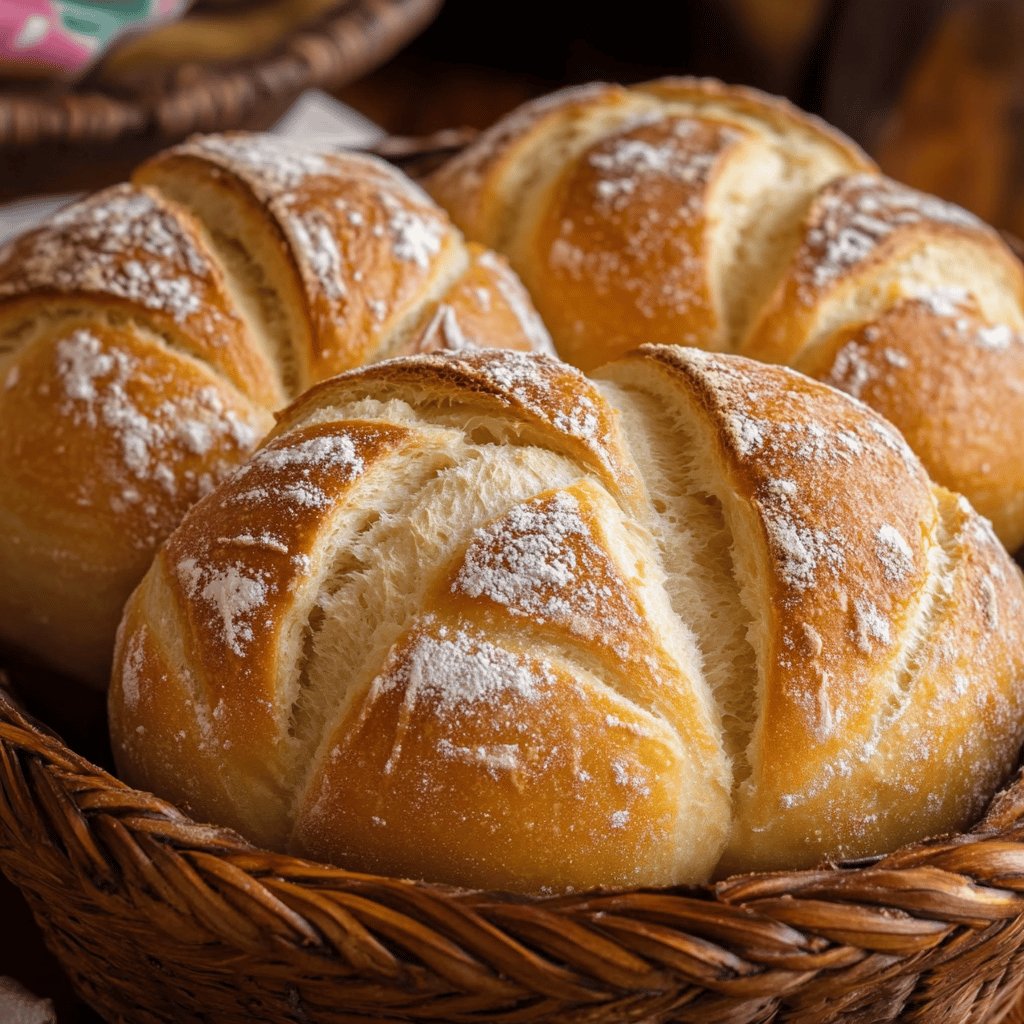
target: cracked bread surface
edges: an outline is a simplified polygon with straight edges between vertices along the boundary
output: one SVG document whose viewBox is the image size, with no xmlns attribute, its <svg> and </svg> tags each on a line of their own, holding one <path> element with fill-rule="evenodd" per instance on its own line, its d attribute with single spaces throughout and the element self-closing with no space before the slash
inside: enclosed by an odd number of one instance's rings
<svg viewBox="0 0 1024 1024">
<path fill-rule="evenodd" d="M 860 396 L 902 430 L 934 479 L 969 498 L 1012 551 L 1024 543 L 1024 464 L 1017 458 L 1024 419 L 1024 269 L 996 232 L 963 209 L 890 180 L 852 142 L 827 125 L 772 96 L 703 79 L 665 79 L 630 87 L 600 84 L 557 92 L 513 111 L 431 175 L 426 185 L 468 235 L 505 253 L 523 278 L 563 357 L 588 371 L 647 342 L 688 345 L 788 365 Z"/>
<path fill-rule="evenodd" d="M 914 839 L 967 826 L 1009 772 L 1021 737 L 1024 608 L 1021 576 L 988 526 L 963 500 L 933 483 L 897 431 L 860 402 L 786 368 L 674 346 L 646 346 L 588 378 L 566 365 L 528 354 L 488 352 L 431 355 L 389 361 L 326 381 L 293 403 L 249 465 L 187 514 L 131 600 L 121 626 L 110 700 L 119 769 L 128 781 L 175 800 L 197 817 L 231 825 L 256 842 L 359 870 L 527 892 L 696 882 L 724 872 L 801 866 L 882 852 Z"/>
</svg>

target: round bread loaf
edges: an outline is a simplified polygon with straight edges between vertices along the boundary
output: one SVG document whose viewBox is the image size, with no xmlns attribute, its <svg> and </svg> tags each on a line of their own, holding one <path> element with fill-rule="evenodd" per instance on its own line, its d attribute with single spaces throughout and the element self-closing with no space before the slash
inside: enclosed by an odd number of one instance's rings
<svg viewBox="0 0 1024 1024">
<path fill-rule="evenodd" d="M 996 233 L 964 210 L 886 179 L 852 141 L 780 100 L 707 80 L 667 79 L 630 88 L 599 84 L 562 91 L 515 111 L 433 175 L 428 186 L 470 238 L 505 251 L 530 291 L 563 357 L 587 370 L 645 342 L 680 343 L 789 364 L 862 398 L 898 426 L 936 481 L 967 495 L 1012 550 L 1024 540 L 1024 370 L 1024 269 Z"/>
<path fill-rule="evenodd" d="M 314 387 L 283 413 L 275 430 L 244 468 L 190 510 L 125 607 L 109 700 L 118 769 L 128 782 L 174 800 L 201 819 L 230 825 L 256 842 L 361 870 L 521 891 L 695 882 L 726 871 L 788 867 L 882 852 L 925 835 L 967 827 L 1013 766 L 1024 729 L 1024 583 L 990 527 L 963 499 L 932 483 L 898 432 L 859 401 L 785 368 L 685 348 L 648 346 L 603 368 L 593 382 L 563 363 L 523 353 L 476 352 L 395 359 Z"/>
<path fill-rule="evenodd" d="M 137 171 L 134 184 L 115 187 L 71 207 L 0 251 L 0 642 L 25 648 L 67 672 L 102 685 L 108 677 L 114 632 L 125 600 L 184 511 L 245 457 L 273 422 L 271 412 L 312 383 L 345 369 L 398 353 L 477 344 L 548 349 L 551 345 L 523 289 L 502 259 L 464 241 L 442 211 L 398 171 L 371 157 L 317 151 L 267 136 L 231 135 L 198 138 L 160 155 Z"/>
</svg>

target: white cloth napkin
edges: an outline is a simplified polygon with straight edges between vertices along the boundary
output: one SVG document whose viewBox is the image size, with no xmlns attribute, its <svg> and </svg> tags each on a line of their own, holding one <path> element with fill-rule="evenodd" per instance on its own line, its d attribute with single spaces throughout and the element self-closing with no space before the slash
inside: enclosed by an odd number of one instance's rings
<svg viewBox="0 0 1024 1024">
<path fill-rule="evenodd" d="M 282 136 L 314 143 L 327 142 L 341 146 L 367 146 L 383 136 L 383 130 L 357 111 L 319 90 L 309 90 L 302 94 L 271 131 Z M 0 207 L 0 243 L 36 225 L 46 217 L 78 197 L 79 193 L 20 199 Z"/>
<path fill-rule="evenodd" d="M 35 997 L 12 979 L 0 976 L 0 1019 L 6 1024 L 58 1024 L 53 1002 Z"/>
</svg>

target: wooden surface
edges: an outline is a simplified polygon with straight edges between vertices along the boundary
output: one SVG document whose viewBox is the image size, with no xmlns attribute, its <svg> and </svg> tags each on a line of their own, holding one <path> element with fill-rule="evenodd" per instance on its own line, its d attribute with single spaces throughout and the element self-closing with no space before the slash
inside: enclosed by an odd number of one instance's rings
<svg viewBox="0 0 1024 1024">
<path fill-rule="evenodd" d="M 667 35 L 646 17 L 649 48 L 626 40 L 616 49 L 613 27 L 604 32 L 598 10 L 567 3 L 568 15 L 547 3 L 509 5 L 499 17 L 491 6 L 450 0 L 448 9 L 422 41 L 380 71 L 337 95 L 395 134 L 416 134 L 456 125 L 484 126 L 526 99 L 568 82 L 601 77 L 635 80 L 666 72 L 712 73 L 782 91 L 825 114 L 856 135 L 894 176 L 963 204 L 999 226 L 1024 237 L 1024 7 L 1020 0 L 885 0 L 712 0 L 683 4 L 673 15 L 690 17 L 692 32 Z M 54 999 L 61 1024 L 92 1024 L 99 1019 L 74 998 L 15 891 L 0 877 L 0 974 L 13 975 L 31 990 Z M 96 187 L 121 179 L 146 150 L 145 142 L 130 150 L 99 151 L 75 165 L 53 152 L 44 157 L 0 155 L 0 199 L 21 195 Z M 572 20 L 597 27 L 587 38 L 575 38 Z"/>
</svg>

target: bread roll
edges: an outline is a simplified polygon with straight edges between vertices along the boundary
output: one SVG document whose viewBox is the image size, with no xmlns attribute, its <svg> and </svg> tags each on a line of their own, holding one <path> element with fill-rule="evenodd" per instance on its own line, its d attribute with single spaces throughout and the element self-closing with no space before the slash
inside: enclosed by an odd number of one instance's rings
<svg viewBox="0 0 1024 1024">
<path fill-rule="evenodd" d="M 502 259 L 466 243 L 444 214 L 398 171 L 371 157 L 314 150 L 269 137 L 238 134 L 198 138 L 160 155 L 139 170 L 134 183 L 115 187 L 73 206 L 0 250 L 0 541 L 0 643 L 22 647 L 72 675 L 103 685 L 108 675 L 114 634 L 123 603 L 184 511 L 241 461 L 272 423 L 271 413 L 301 389 L 330 374 L 398 353 L 475 344 L 547 349 L 551 345 L 522 287 Z"/>
<path fill-rule="evenodd" d="M 1014 764 L 1024 729 L 1024 583 L 1002 546 L 965 500 L 933 484 L 896 430 L 858 401 L 788 369 L 691 349 L 649 346 L 606 366 L 595 380 L 539 355 L 488 352 L 439 354 L 390 361 L 319 384 L 288 408 L 251 462 L 187 513 L 128 603 L 119 633 L 110 700 L 112 735 L 120 774 L 131 783 L 176 801 L 198 818 L 230 825 L 258 843 L 365 871 L 532 892 L 610 885 L 672 885 L 731 871 L 807 866 L 823 859 L 876 854 L 925 835 L 967 827 Z"/>
<path fill-rule="evenodd" d="M 627 89 L 603 84 L 561 91 L 515 111 L 433 175 L 427 185 L 469 237 L 504 251 L 527 284 L 562 356 L 587 370 L 645 342 L 680 343 L 788 364 L 864 397 L 874 408 L 899 426 L 936 481 L 968 495 L 1012 550 L 1024 543 L 1024 464 L 1012 455 L 1024 440 L 1024 269 L 996 233 L 965 211 L 886 179 L 855 144 L 819 121 L 772 97 L 703 80 L 667 79 Z"/>
</svg>

